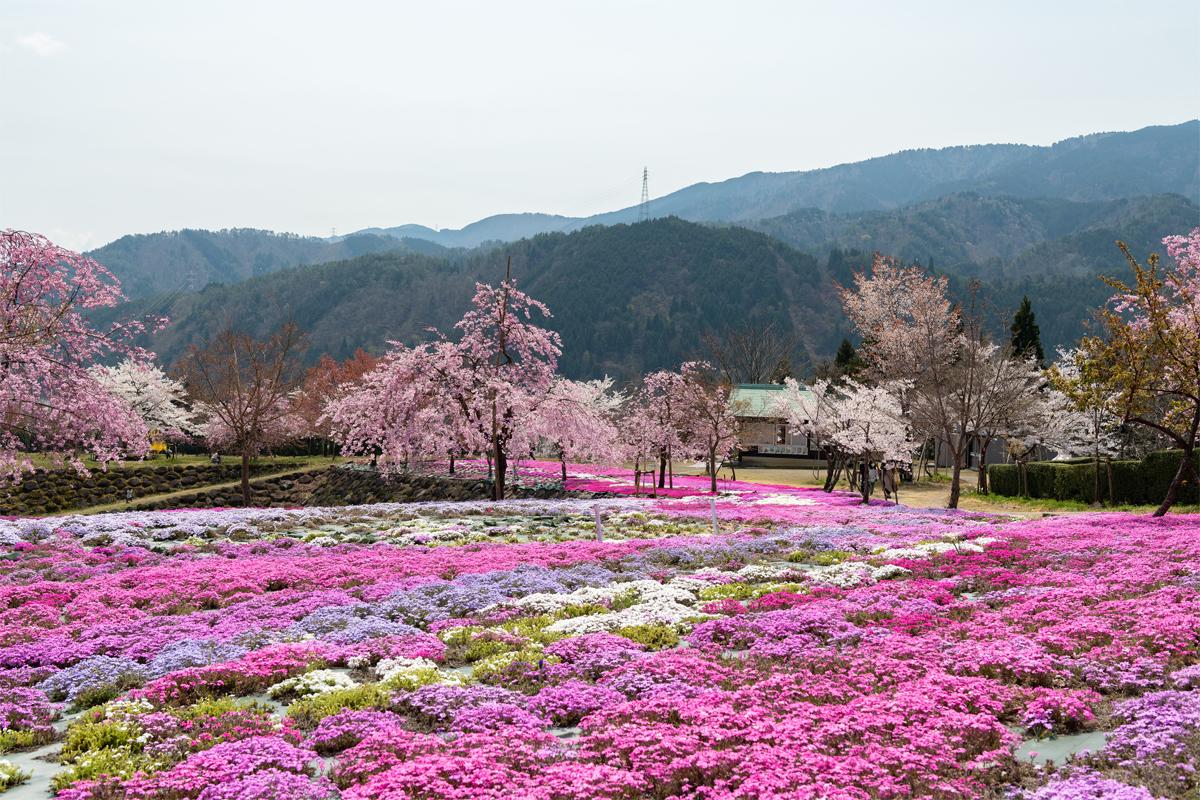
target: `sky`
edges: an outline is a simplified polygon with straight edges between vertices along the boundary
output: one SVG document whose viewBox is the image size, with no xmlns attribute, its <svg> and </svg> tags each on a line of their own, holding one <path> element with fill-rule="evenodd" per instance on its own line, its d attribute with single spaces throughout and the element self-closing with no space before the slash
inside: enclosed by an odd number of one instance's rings
<svg viewBox="0 0 1200 800">
<path fill-rule="evenodd" d="M 651 197 L 752 172 L 817 169 L 915 148 L 997 143 L 1046 145 L 1072 136 L 1180 123 L 1200 115 L 1200 2 L 986 1 L 792 2 L 392 2 L 80 2 L 0 0 L 0 227 L 36 231 L 71 249 L 88 250 L 126 235 L 189 228 L 248 227 L 320 236 L 410 223 L 453 229 L 497 213 L 536 212 L 584 216 L 634 205 L 640 200 L 642 168 L 648 168 Z"/>
</svg>

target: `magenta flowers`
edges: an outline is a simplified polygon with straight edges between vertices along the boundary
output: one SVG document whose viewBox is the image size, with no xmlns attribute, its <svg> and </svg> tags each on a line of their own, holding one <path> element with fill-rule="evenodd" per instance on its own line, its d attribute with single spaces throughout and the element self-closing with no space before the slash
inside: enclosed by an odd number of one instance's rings
<svg viewBox="0 0 1200 800">
<path fill-rule="evenodd" d="M 0 717 L 0 748 L 17 749 L 46 743 L 56 714 L 70 706 L 88 710 L 68 725 L 55 778 L 64 797 L 238 800 L 264 793 L 285 798 L 646 797 L 972 798 L 1006 785 L 1031 797 L 1183 797 L 1195 790 L 1200 721 L 1194 705 L 1200 657 L 1200 527 L 1191 518 L 1090 514 L 1023 522 L 942 510 L 857 505 L 851 495 L 731 482 L 717 501 L 719 533 L 713 536 L 706 480 L 682 478 L 671 498 L 386 505 L 331 509 L 176 512 L 0 523 L 0 682 L 10 698 Z M 1038 772 L 1012 756 L 1019 741 L 1101 731 L 1110 737 L 1103 748 Z M 572 481 L 631 495 L 633 483 L 614 471 L 573 467 Z M 606 541 L 594 539 L 595 506 L 600 505 Z M 560 464 L 522 466 L 552 474 Z"/>
</svg>

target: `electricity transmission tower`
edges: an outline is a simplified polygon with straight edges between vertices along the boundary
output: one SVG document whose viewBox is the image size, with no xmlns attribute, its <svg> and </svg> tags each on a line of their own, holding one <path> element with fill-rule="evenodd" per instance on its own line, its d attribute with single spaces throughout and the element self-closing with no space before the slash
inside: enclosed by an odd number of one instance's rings
<svg viewBox="0 0 1200 800">
<path fill-rule="evenodd" d="M 644 167 L 643 174 L 643 184 L 638 218 L 638 222 L 647 221 L 650 219 L 648 204 L 649 203 L 648 186 L 648 168 Z"/>
</svg>

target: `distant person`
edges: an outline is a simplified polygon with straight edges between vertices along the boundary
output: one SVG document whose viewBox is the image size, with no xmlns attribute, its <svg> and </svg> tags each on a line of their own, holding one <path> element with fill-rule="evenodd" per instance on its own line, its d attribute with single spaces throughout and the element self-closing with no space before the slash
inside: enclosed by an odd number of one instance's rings
<svg viewBox="0 0 1200 800">
<path fill-rule="evenodd" d="M 885 500 L 891 500 L 896 490 L 897 479 L 894 464 L 887 462 L 884 466 L 881 478 L 881 484 L 885 496 Z"/>
<path fill-rule="evenodd" d="M 867 493 L 868 497 L 873 496 L 874 485 L 879 479 L 879 471 L 876 462 L 868 462 L 869 466 L 867 476 Z"/>
<path fill-rule="evenodd" d="M 220 453 L 216 452 L 210 457 L 210 463 L 220 465 L 222 462 L 222 457 Z"/>
</svg>

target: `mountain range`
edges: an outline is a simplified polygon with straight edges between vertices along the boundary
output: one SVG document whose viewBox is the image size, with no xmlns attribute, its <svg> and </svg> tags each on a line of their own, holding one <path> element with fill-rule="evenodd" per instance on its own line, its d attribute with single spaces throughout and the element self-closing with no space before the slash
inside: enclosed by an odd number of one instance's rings
<svg viewBox="0 0 1200 800">
<path fill-rule="evenodd" d="M 212 331 L 214 311 L 233 311 L 245 328 L 264 334 L 284 314 L 291 314 L 313 334 L 312 361 L 323 352 L 345 359 L 359 346 L 379 354 L 392 339 L 412 344 L 428 336 L 429 325 L 447 331 L 468 307 L 476 280 L 496 284 L 510 259 L 520 287 L 548 304 L 555 316 L 546 323 L 563 337 L 562 371 L 570 377 L 632 376 L 701 355 L 700 332 L 720 325 L 774 321 L 781 330 L 800 333 L 802 344 L 792 358 L 797 366 L 830 356 L 848 332 L 834 284 L 848 285 L 876 249 L 950 278 L 951 291 L 962 301 L 979 280 L 999 336 L 1024 295 L 1032 299 L 1047 352 L 1077 340 L 1087 319 L 1112 293 L 1096 275 L 1128 273 L 1115 241 L 1126 241 L 1140 260 L 1161 249 L 1161 238 L 1200 226 L 1197 186 L 1200 169 L 1200 121 L 1068 140 L 1047 148 L 1005 145 L 913 151 L 815 172 L 750 175 L 717 184 L 700 184 L 652 202 L 653 220 L 634 224 L 637 208 L 581 220 L 535 214 L 492 216 L 456 232 L 409 226 L 370 228 L 333 240 L 245 229 L 216 231 L 190 230 L 126 237 L 89 253 L 118 277 L 133 304 L 92 314 L 97 321 L 133 313 L 167 314 L 175 320 L 168 329 L 142 341 L 169 364 Z"/>
<path fill-rule="evenodd" d="M 811 171 L 776 173 L 755 172 L 718 183 L 698 183 L 648 202 L 650 217 L 676 216 L 687 221 L 748 221 L 784 215 L 796 210 L 812 208 L 830 212 L 846 212 L 894 209 L 954 193 L 973 191 L 985 197 L 1004 195 L 1057 198 L 1086 202 L 1162 193 L 1178 193 L 1200 204 L 1200 120 L 1170 126 L 1154 126 L 1131 132 L 1099 133 L 1067 139 L 1049 146 L 994 144 L 904 151 L 878 158 Z M 487 240 L 514 241 L 544 232 L 567 232 L 592 225 L 637 222 L 640 210 L 637 205 L 580 219 L 546 214 L 504 214 L 489 217 L 456 230 L 437 230 L 415 225 L 363 229 L 364 233 L 422 238 L 448 246 L 475 247 Z"/>
</svg>

